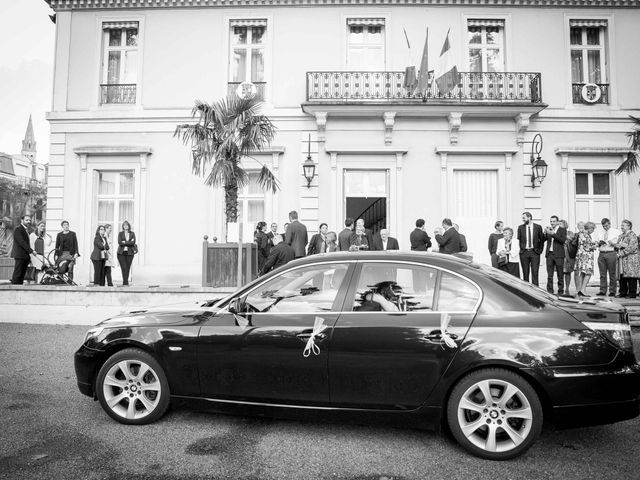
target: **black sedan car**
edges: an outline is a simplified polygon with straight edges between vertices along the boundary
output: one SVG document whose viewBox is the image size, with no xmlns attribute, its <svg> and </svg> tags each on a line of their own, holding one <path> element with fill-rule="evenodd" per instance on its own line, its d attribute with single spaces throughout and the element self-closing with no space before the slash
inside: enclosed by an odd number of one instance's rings
<svg viewBox="0 0 640 480">
<path fill-rule="evenodd" d="M 106 320 L 89 331 L 74 360 L 80 392 L 97 399 L 110 417 L 124 424 L 144 424 L 160 419 L 173 399 L 203 399 L 216 408 L 244 413 L 258 407 L 273 411 L 331 411 L 383 415 L 410 421 L 411 425 L 437 429 L 446 424 L 462 447 L 483 458 L 501 460 L 521 455 L 536 441 L 545 419 L 561 426 L 581 426 L 611 423 L 639 416 L 640 365 L 636 362 L 626 310 L 615 303 L 556 297 L 497 270 L 447 255 L 389 252 L 347 252 L 316 255 L 293 261 L 217 302 L 182 310 L 159 309 L 140 310 Z"/>
</svg>

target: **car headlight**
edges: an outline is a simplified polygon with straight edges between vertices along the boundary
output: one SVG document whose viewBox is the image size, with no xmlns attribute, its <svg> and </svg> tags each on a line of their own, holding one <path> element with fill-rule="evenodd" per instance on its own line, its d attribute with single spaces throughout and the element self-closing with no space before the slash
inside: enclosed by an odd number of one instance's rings
<svg viewBox="0 0 640 480">
<path fill-rule="evenodd" d="M 87 341 L 100 335 L 104 329 L 104 327 L 96 327 L 91 329 L 86 332 L 84 342 L 82 343 L 86 343 Z"/>
</svg>

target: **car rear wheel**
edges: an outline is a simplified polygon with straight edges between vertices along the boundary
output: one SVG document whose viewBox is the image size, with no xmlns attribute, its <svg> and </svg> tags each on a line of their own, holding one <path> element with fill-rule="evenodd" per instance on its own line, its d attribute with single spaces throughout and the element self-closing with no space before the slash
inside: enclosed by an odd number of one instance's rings
<svg viewBox="0 0 640 480">
<path fill-rule="evenodd" d="M 152 356 L 145 352 L 137 349 L 126 349 L 116 353 L 107 360 L 99 371 L 96 386 L 96 392 L 101 405 L 108 415 L 119 422 L 125 424 L 146 424 L 156 421 L 165 413 L 169 405 L 169 389 L 167 379 L 161 366 Z"/>
<path fill-rule="evenodd" d="M 461 446 L 473 454 L 482 458 L 494 460 L 506 460 L 520 455 L 532 446 L 541 432 L 543 421 L 543 414 L 540 401 L 535 391 L 525 379 L 513 372 L 502 369 L 486 369 L 471 373 L 458 382 L 451 393 L 447 406 L 447 418 L 452 434 Z"/>
</svg>

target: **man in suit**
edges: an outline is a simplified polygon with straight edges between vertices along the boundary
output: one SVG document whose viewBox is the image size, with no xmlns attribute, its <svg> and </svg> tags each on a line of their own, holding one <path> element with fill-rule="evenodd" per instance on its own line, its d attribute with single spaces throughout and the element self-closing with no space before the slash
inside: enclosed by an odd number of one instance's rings
<svg viewBox="0 0 640 480">
<path fill-rule="evenodd" d="M 295 258 L 300 258 L 305 256 L 306 251 L 305 251 L 308 241 L 307 227 L 298 221 L 298 215 L 297 211 L 291 211 L 289 215 L 290 224 L 287 227 L 285 237 L 285 242 L 293 248 L 295 254 Z"/>
<path fill-rule="evenodd" d="M 21 218 L 21 225 L 16 228 L 13 233 L 13 243 L 11 255 L 15 261 L 11 284 L 17 285 L 21 285 L 24 283 L 24 279 L 30 260 L 30 254 L 35 253 L 31 247 L 30 242 L 28 229 L 32 220 L 29 215 L 23 215 Z"/>
<path fill-rule="evenodd" d="M 545 237 L 541 226 L 534 223 L 530 212 L 524 212 L 522 215 L 523 224 L 518 227 L 518 237 L 520 249 L 520 260 L 522 267 L 524 280 L 528 282 L 531 274 L 532 284 L 538 287 L 538 275 L 540 260 L 540 256 L 543 250 L 543 245 L 545 241 Z"/>
<path fill-rule="evenodd" d="M 338 235 L 338 243 L 340 251 L 348 251 L 350 246 L 350 239 L 353 232 L 353 228 L 354 220 L 351 218 L 346 218 L 344 223 L 345 227 Z"/>
<path fill-rule="evenodd" d="M 356 220 L 356 227 L 360 227 L 361 230 L 364 231 L 369 246 L 370 248 L 373 244 L 373 231 L 365 227 L 364 220 L 361 218 Z"/>
<path fill-rule="evenodd" d="M 327 241 L 328 225 L 325 223 L 321 223 L 319 229 L 319 233 L 313 235 L 309 243 L 307 250 L 307 256 L 320 253 L 325 253 L 327 248 Z"/>
<path fill-rule="evenodd" d="M 425 219 L 417 219 L 415 223 L 416 228 L 410 233 L 410 242 L 412 251 L 427 251 L 427 249 L 431 247 L 431 240 L 425 230 Z"/>
<path fill-rule="evenodd" d="M 603 296 L 607 294 L 607 271 L 609 274 L 609 296 L 613 297 L 616 295 L 617 285 L 616 273 L 617 263 L 617 255 L 614 247 L 618 242 L 618 238 L 621 232 L 616 229 L 611 227 L 611 222 L 608 218 L 604 218 L 600 221 L 603 228 L 602 234 L 597 238 L 599 254 L 597 262 L 600 275 L 600 289 L 598 294 Z"/>
<path fill-rule="evenodd" d="M 545 233 L 547 245 L 546 250 L 546 261 L 548 277 L 547 282 L 547 291 L 553 294 L 553 282 L 554 270 L 557 272 L 558 294 L 564 294 L 564 268 L 565 250 L 564 245 L 567 233 L 565 228 L 561 227 L 558 216 L 554 215 L 550 217 L 550 226 L 546 227 Z"/>
<path fill-rule="evenodd" d="M 442 227 L 444 230 L 444 234 L 436 234 L 435 238 L 439 246 L 439 252 L 445 254 L 450 254 L 459 253 L 461 249 L 460 235 L 454 227 L 450 218 L 444 218 L 442 222 Z"/>
<path fill-rule="evenodd" d="M 459 224 L 455 223 L 453 225 L 454 228 L 459 234 L 460 248 L 460 252 L 467 252 L 468 248 L 466 240 L 466 238 L 463 234 L 459 233 Z"/>
<path fill-rule="evenodd" d="M 284 242 L 281 234 L 274 234 L 273 240 L 274 246 L 270 249 L 269 255 L 264 264 L 262 272 L 259 273 L 263 275 L 287 263 L 295 258 L 295 253 L 292 247 Z"/>
<path fill-rule="evenodd" d="M 399 250 L 399 246 L 397 240 L 393 237 L 389 236 L 389 229 L 382 229 L 379 234 L 374 236 L 373 250 L 383 251 L 388 250 Z"/>
</svg>

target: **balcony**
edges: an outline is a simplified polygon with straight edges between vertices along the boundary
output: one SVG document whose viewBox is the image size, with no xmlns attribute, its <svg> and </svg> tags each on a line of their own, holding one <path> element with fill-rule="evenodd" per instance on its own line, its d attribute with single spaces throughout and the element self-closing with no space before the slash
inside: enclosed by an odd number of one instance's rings
<svg viewBox="0 0 640 480">
<path fill-rule="evenodd" d="M 260 100 L 264 101 L 265 97 L 266 82 L 253 82 L 256 88 L 256 92 L 255 96 Z M 228 82 L 227 95 L 233 95 L 237 93 L 237 89 L 242 82 Z"/>
<path fill-rule="evenodd" d="M 585 104 L 589 105 L 598 104 L 609 104 L 609 84 L 600 84 L 602 83 L 595 84 L 573 83 L 572 86 L 572 99 L 574 104 Z M 584 88 L 586 84 L 588 88 Z M 593 87 L 597 85 L 597 88 Z"/>
<path fill-rule="evenodd" d="M 426 91 L 422 92 L 404 86 L 405 72 L 380 72 L 307 72 L 307 102 L 314 102 L 414 102 L 456 102 L 460 103 L 495 102 L 541 103 L 541 73 L 504 72 L 496 73 L 459 72 L 458 83 L 455 83 L 450 91 L 441 91 L 431 73 Z"/>
<path fill-rule="evenodd" d="M 101 84 L 101 95 L 100 104 L 136 104 L 136 94 L 137 84 Z"/>
</svg>

